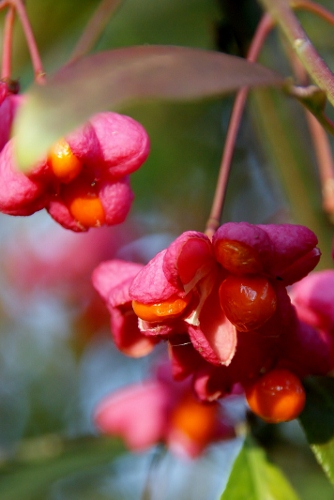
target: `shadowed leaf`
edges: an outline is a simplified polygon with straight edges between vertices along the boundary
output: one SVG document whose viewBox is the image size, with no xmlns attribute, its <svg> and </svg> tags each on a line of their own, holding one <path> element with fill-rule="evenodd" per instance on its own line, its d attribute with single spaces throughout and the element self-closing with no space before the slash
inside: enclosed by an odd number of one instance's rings
<svg viewBox="0 0 334 500">
<path fill-rule="evenodd" d="M 305 409 L 300 416 L 300 420 L 306 434 L 309 443 L 314 454 L 330 480 L 334 485 L 334 379 L 329 377 L 311 377 L 304 381 L 307 396 Z"/>
</svg>

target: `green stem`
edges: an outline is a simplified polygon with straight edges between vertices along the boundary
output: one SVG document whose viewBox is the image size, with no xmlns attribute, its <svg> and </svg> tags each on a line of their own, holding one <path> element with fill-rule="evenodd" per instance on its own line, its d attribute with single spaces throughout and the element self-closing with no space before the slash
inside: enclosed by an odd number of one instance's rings
<svg viewBox="0 0 334 500">
<path fill-rule="evenodd" d="M 286 36 L 301 62 L 315 83 L 325 92 L 330 103 L 334 106 L 334 75 L 320 56 L 315 49 L 286 0 L 259 0 L 262 5 L 270 15 Z"/>
</svg>

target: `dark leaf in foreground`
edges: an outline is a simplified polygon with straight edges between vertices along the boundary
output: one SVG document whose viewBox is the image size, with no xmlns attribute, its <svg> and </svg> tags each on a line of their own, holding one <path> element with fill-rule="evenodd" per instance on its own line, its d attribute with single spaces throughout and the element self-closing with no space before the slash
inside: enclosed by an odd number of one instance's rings
<svg viewBox="0 0 334 500">
<path fill-rule="evenodd" d="M 207 50 L 172 46 L 136 46 L 103 52 L 81 59 L 61 69 L 57 74 L 50 78 L 45 86 L 34 85 L 27 93 L 24 105 L 20 108 L 15 122 L 16 148 L 17 158 L 22 169 L 28 169 L 39 157 L 43 155 L 54 141 L 75 128 L 96 112 L 107 110 L 118 111 L 125 106 L 137 101 L 157 99 L 174 101 L 178 99 L 182 101 L 217 97 L 245 86 L 282 85 L 283 78 L 271 70 L 238 57 Z"/>
</svg>

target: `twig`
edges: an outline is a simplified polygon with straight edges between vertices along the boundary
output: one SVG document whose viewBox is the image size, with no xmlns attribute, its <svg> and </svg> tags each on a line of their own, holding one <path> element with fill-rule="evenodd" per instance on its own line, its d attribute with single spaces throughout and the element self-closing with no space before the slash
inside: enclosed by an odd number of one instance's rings
<svg viewBox="0 0 334 500">
<path fill-rule="evenodd" d="M 2 80 L 6 80 L 9 81 L 11 76 L 11 61 L 13 38 L 13 29 L 15 17 L 15 9 L 11 6 L 6 14 L 5 21 L 3 40 L 2 62 L 2 66 L 1 75 Z"/>
<path fill-rule="evenodd" d="M 218 178 L 210 215 L 207 222 L 205 233 L 211 239 L 219 225 L 225 197 L 227 185 L 234 148 L 237 135 L 239 128 L 242 115 L 249 89 L 247 87 L 240 90 L 237 94 L 232 111 L 228 129 Z M 258 57 L 264 42 L 268 34 L 274 26 L 270 15 L 266 14 L 262 17 L 249 49 L 247 60 L 254 63 Z"/>
<path fill-rule="evenodd" d="M 334 14 L 321 5 L 317 4 L 310 0 L 290 0 L 290 6 L 295 10 L 305 10 L 317 15 L 322 18 L 329 23 L 334 25 Z"/>
<path fill-rule="evenodd" d="M 329 101 L 334 105 L 334 75 L 315 49 L 286 0 L 260 0 L 260 2 L 276 23 L 285 34 L 289 42 L 306 70 L 315 83 L 325 92 Z"/>
<path fill-rule="evenodd" d="M 27 43 L 33 67 L 34 68 L 35 80 L 37 83 L 41 84 L 45 83 L 45 74 L 38 49 L 25 7 L 21 0 L 11 0 L 11 4 L 15 7 L 23 29 Z"/>
<path fill-rule="evenodd" d="M 110 18 L 121 4 L 123 0 L 102 0 L 86 27 L 75 47 L 73 51 L 69 62 L 72 62 L 77 59 L 88 53 L 93 47 L 109 21 Z"/>
</svg>

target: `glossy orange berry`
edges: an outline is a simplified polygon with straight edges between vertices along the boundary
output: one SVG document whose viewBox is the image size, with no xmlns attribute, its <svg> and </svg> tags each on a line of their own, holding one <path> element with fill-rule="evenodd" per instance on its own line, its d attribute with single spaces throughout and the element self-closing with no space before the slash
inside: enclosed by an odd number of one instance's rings
<svg viewBox="0 0 334 500">
<path fill-rule="evenodd" d="M 98 197 L 95 187 L 86 181 L 81 179 L 68 184 L 63 189 L 61 194 L 64 201 L 74 219 L 84 227 L 86 228 L 93 227 L 99 227 L 105 223 L 105 214 L 104 209 L 100 200 Z"/>
<path fill-rule="evenodd" d="M 47 161 L 52 170 L 54 175 L 63 183 L 68 183 L 72 181 L 80 172 L 83 166 L 83 164 L 73 153 L 68 143 L 63 139 L 62 139 L 55 143 L 49 153 Z"/>
<path fill-rule="evenodd" d="M 230 322 L 240 331 L 248 331 L 258 328 L 271 318 L 276 309 L 277 303 L 277 297 L 275 291 L 270 283 L 266 278 L 259 276 L 236 276 L 230 275 L 221 284 L 219 290 L 220 303 L 223 310 Z"/>
<path fill-rule="evenodd" d="M 168 319 L 172 319 L 180 316 L 185 310 L 189 303 L 191 299 L 191 295 L 189 294 L 183 298 L 175 296 L 165 301 L 159 303 L 151 304 L 144 304 L 134 300 L 132 304 L 133 309 L 136 315 L 141 319 L 148 322 L 159 322 Z"/>
<path fill-rule="evenodd" d="M 255 274 L 260 272 L 264 269 L 258 253 L 255 249 L 244 243 L 238 241 L 228 240 L 222 240 L 216 242 L 215 249 L 216 260 L 227 270 L 232 273 L 237 275 L 246 274 Z"/>
<path fill-rule="evenodd" d="M 203 445 L 209 442 L 215 430 L 215 425 L 217 417 L 218 406 L 215 404 L 206 404 L 198 402 L 190 395 L 184 398 L 174 410 L 171 416 L 171 427 L 181 432 L 191 440 L 199 444 Z"/>
<path fill-rule="evenodd" d="M 260 378 L 253 384 L 246 388 L 246 398 L 250 408 L 253 412 L 264 420 L 269 423 L 278 423 L 292 420 L 297 417 L 302 411 L 304 407 L 306 398 L 305 391 L 299 378 L 290 371 L 283 369 L 276 369 L 267 373 Z"/>
</svg>

